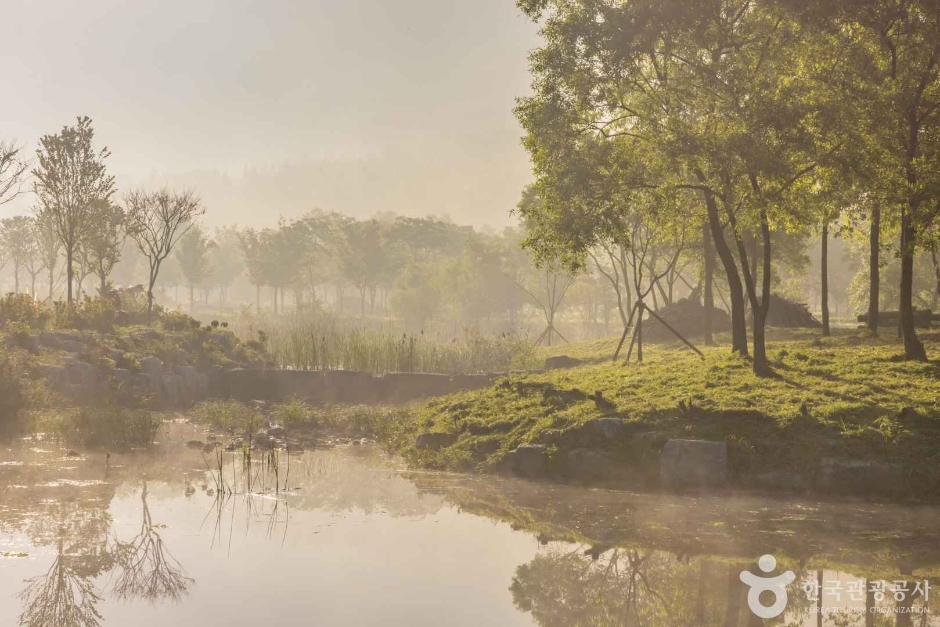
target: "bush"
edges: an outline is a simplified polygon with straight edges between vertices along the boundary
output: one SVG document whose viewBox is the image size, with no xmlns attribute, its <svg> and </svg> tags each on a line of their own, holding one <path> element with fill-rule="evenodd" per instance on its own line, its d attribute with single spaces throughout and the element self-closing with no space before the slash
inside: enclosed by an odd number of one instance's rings
<svg viewBox="0 0 940 627">
<path fill-rule="evenodd" d="M 116 311 L 114 303 L 111 299 L 98 297 L 92 298 L 86 296 L 82 303 L 72 304 L 61 301 L 54 303 L 53 324 L 56 328 L 65 329 L 93 330 L 103 333 L 112 331 L 115 323 Z"/>
<path fill-rule="evenodd" d="M 154 412 L 108 406 L 106 407 L 83 407 L 44 413 L 35 417 L 34 430 L 53 434 L 62 441 L 70 445 L 116 448 L 131 447 L 146 447 L 152 444 L 162 424 L 162 417 Z"/>
<path fill-rule="evenodd" d="M 165 330 L 173 332 L 181 332 L 191 329 L 194 325 L 198 327 L 199 323 L 191 317 L 182 312 L 175 311 L 164 314 L 160 319 L 159 323 Z"/>
<path fill-rule="evenodd" d="M 215 400 L 201 403 L 192 409 L 192 416 L 198 422 L 209 425 L 232 436 L 241 436 L 248 437 L 254 434 L 261 425 L 261 414 L 257 409 L 238 401 L 230 400 Z"/>
<path fill-rule="evenodd" d="M 12 324 L 24 325 L 29 329 L 44 329 L 48 319 L 48 312 L 43 309 L 39 303 L 26 294 L 18 294 L 10 293 L 0 299 L 0 329 Z"/>
</svg>

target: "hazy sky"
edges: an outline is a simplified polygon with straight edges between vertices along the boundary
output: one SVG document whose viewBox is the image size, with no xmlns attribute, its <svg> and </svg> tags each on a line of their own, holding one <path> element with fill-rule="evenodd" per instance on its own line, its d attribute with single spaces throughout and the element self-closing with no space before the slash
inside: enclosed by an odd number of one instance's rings
<svg viewBox="0 0 940 627">
<path fill-rule="evenodd" d="M 535 29 L 509 0 L 48 0 L 4 0 L 4 41 L 0 56 L 6 75 L 0 137 L 16 138 L 33 152 L 38 136 L 56 131 L 80 114 L 92 116 L 101 142 L 112 149 L 110 167 L 122 187 L 166 181 L 195 187 L 207 201 L 209 223 L 272 224 L 278 215 L 297 215 L 314 206 L 365 216 L 384 209 L 413 215 L 448 214 L 457 222 L 503 225 L 529 178 L 527 157 L 519 142 L 521 132 L 511 112 L 515 98 L 528 92 L 527 53 L 537 44 Z"/>
</svg>

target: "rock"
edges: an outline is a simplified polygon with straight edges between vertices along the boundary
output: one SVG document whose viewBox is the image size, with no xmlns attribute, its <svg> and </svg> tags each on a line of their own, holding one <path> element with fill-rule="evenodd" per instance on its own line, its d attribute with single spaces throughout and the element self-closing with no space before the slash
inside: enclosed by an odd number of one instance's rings
<svg viewBox="0 0 940 627">
<path fill-rule="evenodd" d="M 529 478 L 538 478 L 544 476 L 548 468 L 548 457 L 545 445 L 533 444 L 526 444 L 519 446 L 504 458 L 504 463 L 512 473 Z"/>
<path fill-rule="evenodd" d="M 669 487 L 695 486 L 702 487 L 720 487 L 728 484 L 727 453 L 727 446 L 725 442 L 713 442 L 697 440 L 682 440 L 674 439 L 666 442 L 660 457 L 660 475 L 662 483 Z"/>
<path fill-rule="evenodd" d="M 204 442 L 197 440 L 191 440 L 186 443 L 187 448 L 194 449 L 202 449 L 206 446 Z"/>
<path fill-rule="evenodd" d="M 70 360 L 65 363 L 65 370 L 69 383 L 92 388 L 96 387 L 98 380 L 98 375 L 96 369 L 91 365 L 82 361 Z"/>
<path fill-rule="evenodd" d="M 884 464 L 867 461 L 837 458 L 824 458 L 820 463 L 815 485 L 816 490 L 828 494 L 853 495 L 896 495 L 906 489 L 906 483 L 903 468 L 895 464 Z"/>
<path fill-rule="evenodd" d="M 582 360 L 564 355 L 560 355 L 558 356 L 553 356 L 546 359 L 545 364 L 545 370 L 562 369 L 576 367 L 582 364 Z"/>
<path fill-rule="evenodd" d="M 285 434 L 285 430 L 281 427 L 273 427 L 266 430 L 266 435 L 270 437 L 283 437 Z"/>
<path fill-rule="evenodd" d="M 589 481 L 596 480 L 610 474 L 615 466 L 614 460 L 603 452 L 585 448 L 578 448 L 568 452 L 566 456 L 566 466 L 569 474 L 572 478 Z"/>
<path fill-rule="evenodd" d="M 137 393 L 147 395 L 158 395 L 160 392 L 160 387 L 155 377 L 147 373 L 135 373 L 131 376 L 130 383 L 132 390 Z"/>
<path fill-rule="evenodd" d="M 758 474 L 746 478 L 745 484 L 768 491 L 793 492 L 802 492 L 808 489 L 808 482 L 800 473 L 781 471 L 772 471 L 765 473 Z"/>
<path fill-rule="evenodd" d="M 116 384 L 120 386 L 124 386 L 129 384 L 131 380 L 132 374 L 129 370 L 117 368 L 111 370 L 111 376 L 114 380 Z"/>
<path fill-rule="evenodd" d="M 203 447 L 203 452 L 211 452 L 222 446 L 219 442 L 208 442 Z"/>
<path fill-rule="evenodd" d="M 179 375 L 171 374 L 164 374 L 161 379 L 162 404 L 174 407 L 181 405 L 182 400 L 181 391 L 181 385 L 182 379 Z"/>
<path fill-rule="evenodd" d="M 42 346 L 38 334 L 26 336 L 20 344 L 20 347 L 26 350 L 32 354 L 38 354 L 40 351 Z"/>
<path fill-rule="evenodd" d="M 578 433 L 589 440 L 602 442 L 615 440 L 624 435 L 625 431 L 624 423 L 622 419 L 613 417 L 606 417 L 604 418 L 592 419 L 583 424 L 578 430 Z"/>
<path fill-rule="evenodd" d="M 456 434 L 442 433 L 424 433 L 417 436 L 415 443 L 415 449 L 420 450 L 437 450 L 448 447 L 455 443 L 457 439 Z"/>
<path fill-rule="evenodd" d="M 59 341 L 58 348 L 59 348 L 68 352 L 77 354 L 83 352 L 85 349 L 85 345 L 79 342 L 72 340 L 64 339 Z"/>
<path fill-rule="evenodd" d="M 57 334 L 53 332 L 47 331 L 41 331 L 39 334 L 39 340 L 42 346 L 53 348 L 58 348 L 59 346 L 60 340 Z"/>
<path fill-rule="evenodd" d="M 162 376 L 164 373 L 163 362 L 157 358 L 152 356 L 148 356 L 140 359 L 138 363 L 141 369 L 141 371 L 155 377 Z"/>
</svg>

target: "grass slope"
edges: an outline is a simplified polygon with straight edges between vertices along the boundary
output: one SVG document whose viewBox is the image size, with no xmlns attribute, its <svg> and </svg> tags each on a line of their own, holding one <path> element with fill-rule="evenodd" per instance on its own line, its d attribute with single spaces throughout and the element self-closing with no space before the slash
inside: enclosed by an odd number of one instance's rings
<svg viewBox="0 0 940 627">
<path fill-rule="evenodd" d="M 822 456 L 836 456 L 897 463 L 915 469 L 924 490 L 937 488 L 940 470 L 940 361 L 923 364 L 902 361 L 899 342 L 868 337 L 861 331 L 847 331 L 826 340 L 809 333 L 776 333 L 768 347 L 776 377 L 755 378 L 747 361 L 731 355 L 727 346 L 703 349 L 705 360 L 678 346 L 646 346 L 644 364 L 608 361 L 618 338 L 554 348 L 547 352 L 603 361 L 565 370 L 510 377 L 487 389 L 432 400 L 418 407 L 388 435 L 393 445 L 421 465 L 438 468 L 487 469 L 521 443 L 553 442 L 554 436 L 594 418 L 619 415 L 636 435 L 632 449 L 620 452 L 627 457 L 656 454 L 668 438 L 725 440 L 732 444 L 732 471 L 742 473 L 782 469 L 804 472 Z M 414 451 L 414 435 L 430 430 L 458 434 L 457 443 L 441 451 Z M 940 334 L 924 335 L 929 355 L 940 355 Z"/>
</svg>

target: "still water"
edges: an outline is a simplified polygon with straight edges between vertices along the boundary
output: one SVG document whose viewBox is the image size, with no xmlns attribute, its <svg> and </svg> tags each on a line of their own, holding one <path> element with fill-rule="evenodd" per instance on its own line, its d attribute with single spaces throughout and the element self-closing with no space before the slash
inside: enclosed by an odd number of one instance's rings
<svg viewBox="0 0 940 627">
<path fill-rule="evenodd" d="M 240 454 L 223 453 L 220 479 L 217 454 L 188 449 L 181 438 L 169 436 L 153 453 L 129 455 L 84 452 L 75 457 L 55 445 L 28 441 L 0 447 L 0 626 L 50 627 L 232 625 L 464 625 L 471 626 L 552 625 L 740 626 L 765 625 L 940 625 L 940 592 L 926 587 L 940 578 L 940 510 L 887 505 L 776 500 L 745 496 L 669 496 L 540 484 L 489 477 L 411 472 L 374 446 L 341 446 L 245 461 Z M 763 620 L 750 610 L 742 570 L 764 577 L 793 572 L 783 615 Z M 768 575 L 758 569 L 758 557 L 774 554 L 777 565 Z M 771 606 L 774 595 L 765 593 L 760 602 Z"/>
</svg>

